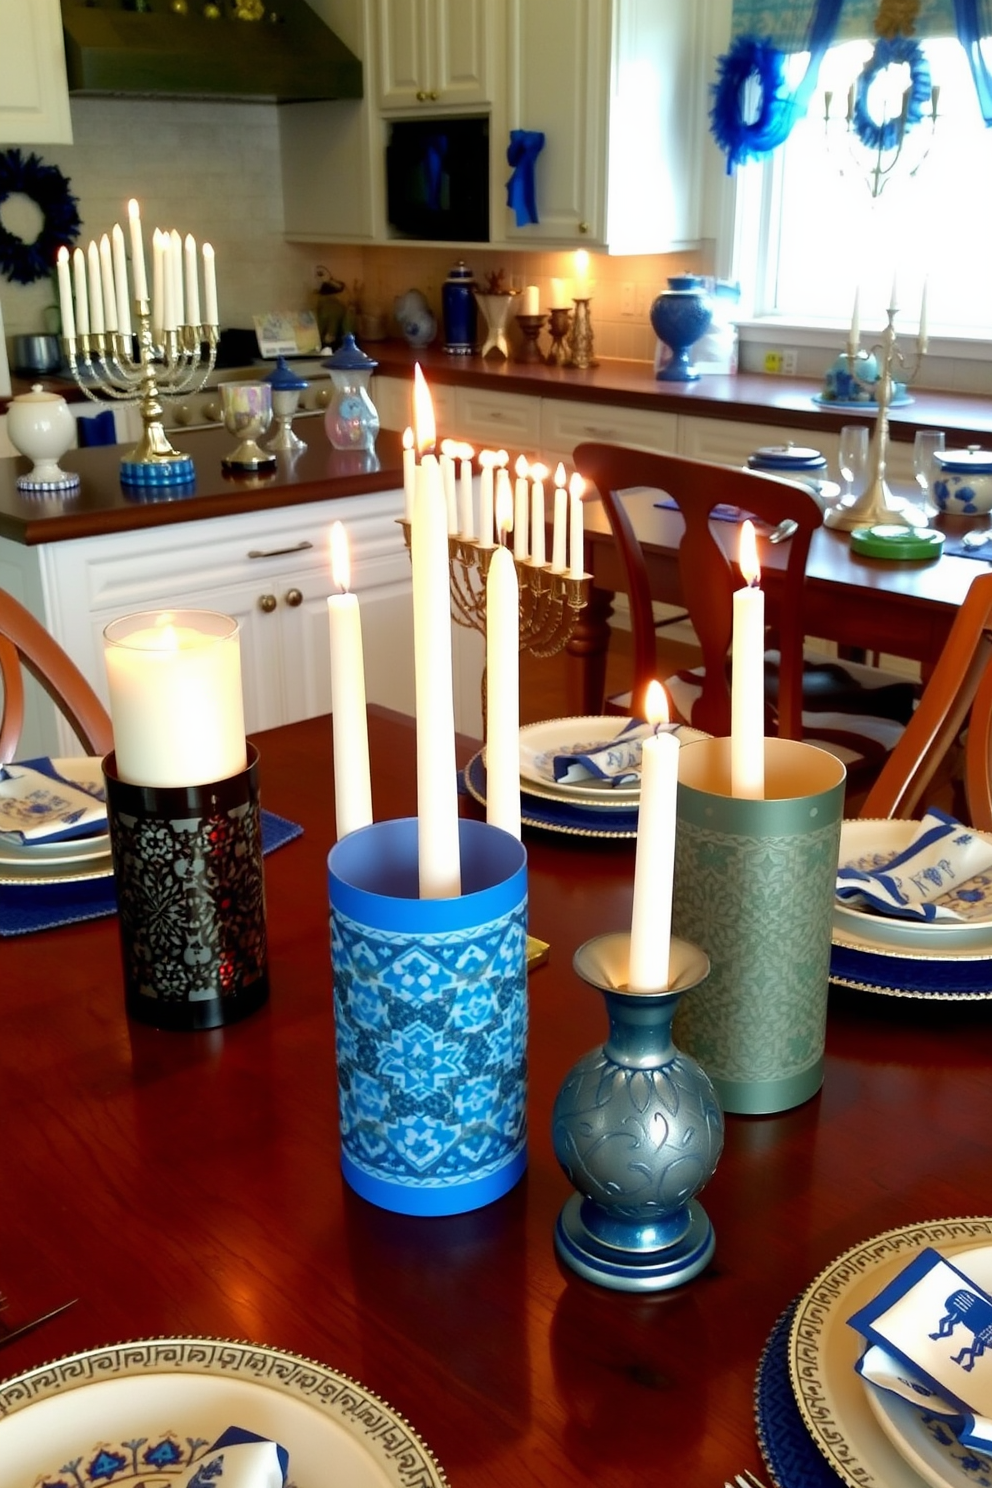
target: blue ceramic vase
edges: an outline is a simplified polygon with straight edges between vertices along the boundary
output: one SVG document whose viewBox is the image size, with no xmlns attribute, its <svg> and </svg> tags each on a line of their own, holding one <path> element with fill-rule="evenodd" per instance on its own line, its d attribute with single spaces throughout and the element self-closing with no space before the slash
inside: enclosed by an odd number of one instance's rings
<svg viewBox="0 0 992 1488">
<path fill-rule="evenodd" d="M 689 354 L 692 347 L 707 331 L 712 321 L 712 305 L 701 278 L 688 274 L 668 278 L 669 288 L 654 300 L 650 313 L 651 324 L 656 334 L 672 351 L 672 360 L 655 374 L 658 380 L 684 381 L 696 380 L 699 375 L 692 366 Z"/>
<path fill-rule="evenodd" d="M 472 272 L 463 261 L 459 260 L 452 268 L 441 290 L 443 323 L 445 333 L 444 352 L 456 355 L 469 355 L 478 351 L 477 328 L 477 309 L 474 291 L 476 287 Z"/>
</svg>

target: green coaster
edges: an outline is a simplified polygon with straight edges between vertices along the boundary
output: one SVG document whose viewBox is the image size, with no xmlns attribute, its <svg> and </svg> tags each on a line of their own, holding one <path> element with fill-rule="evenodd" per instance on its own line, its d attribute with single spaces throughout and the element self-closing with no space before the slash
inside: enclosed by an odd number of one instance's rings
<svg viewBox="0 0 992 1488">
<path fill-rule="evenodd" d="M 944 542 L 944 533 L 928 528 L 919 529 L 893 524 L 884 524 L 851 531 L 851 546 L 854 551 L 866 556 L 887 559 L 906 559 L 925 560 L 940 557 Z"/>
</svg>

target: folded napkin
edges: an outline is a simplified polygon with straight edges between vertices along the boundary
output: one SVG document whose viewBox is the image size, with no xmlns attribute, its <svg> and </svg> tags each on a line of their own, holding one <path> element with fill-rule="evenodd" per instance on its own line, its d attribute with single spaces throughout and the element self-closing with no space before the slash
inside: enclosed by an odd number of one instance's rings
<svg viewBox="0 0 992 1488">
<path fill-rule="evenodd" d="M 46 758 L 0 766 L 0 840 L 19 844 L 42 843 L 92 835 L 106 825 L 106 807 L 102 798 L 86 788 L 65 779 L 56 771 L 51 760 Z"/>
<path fill-rule="evenodd" d="M 642 746 L 643 740 L 661 732 L 672 732 L 680 726 L 673 724 L 656 725 L 632 719 L 623 730 L 611 740 L 595 741 L 575 747 L 569 752 L 556 753 L 549 758 L 554 781 L 558 783 L 575 784 L 591 780 L 605 780 L 615 787 L 635 784 L 640 780 Z"/>
<path fill-rule="evenodd" d="M 200 1458 L 191 1476 L 187 1479 L 186 1488 L 285 1488 L 289 1459 L 287 1449 L 271 1440 L 239 1427 L 231 1425 L 215 1442 L 204 1457 Z"/>
<path fill-rule="evenodd" d="M 943 896 L 954 895 L 960 900 L 980 900 L 985 896 L 980 885 L 969 891 L 967 883 L 992 867 L 992 843 L 937 809 L 928 810 L 907 848 L 870 872 L 849 865 L 838 869 L 835 895 L 841 903 L 895 917 L 925 921 L 958 920 L 965 918 L 947 904 L 939 902 Z"/>
<path fill-rule="evenodd" d="M 948 1419 L 948 1425 L 963 1445 L 992 1451 L 992 1297 L 935 1249 L 924 1248 L 874 1299 L 847 1320 L 871 1345 L 855 1366 L 864 1379 Z"/>
</svg>

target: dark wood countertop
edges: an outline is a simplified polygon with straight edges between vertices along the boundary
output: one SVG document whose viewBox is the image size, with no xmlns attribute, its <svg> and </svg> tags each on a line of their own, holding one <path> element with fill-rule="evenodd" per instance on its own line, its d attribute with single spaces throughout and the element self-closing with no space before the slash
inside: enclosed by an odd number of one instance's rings
<svg viewBox="0 0 992 1488">
<path fill-rule="evenodd" d="M 28 545 L 81 538 L 114 532 L 276 508 L 403 487 L 401 436 L 385 431 L 380 434 L 375 453 L 334 451 L 321 430 L 311 438 L 308 448 L 296 455 L 278 455 L 278 470 L 270 475 L 235 477 L 224 475 L 220 462 L 236 443 L 224 428 L 181 432 L 175 436 L 177 448 L 194 457 L 196 474 L 194 494 L 131 494 L 121 487 L 119 472 L 123 445 L 71 450 L 59 462 L 64 470 L 79 472 L 82 484 L 77 492 L 54 497 L 19 492 L 16 477 L 30 469 L 32 463 L 24 457 L 0 459 L 0 535 Z"/>
</svg>

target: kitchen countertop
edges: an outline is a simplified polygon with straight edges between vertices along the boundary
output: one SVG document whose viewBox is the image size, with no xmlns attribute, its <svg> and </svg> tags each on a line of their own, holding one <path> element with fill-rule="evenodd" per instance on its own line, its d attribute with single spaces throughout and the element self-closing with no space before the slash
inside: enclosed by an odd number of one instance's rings
<svg viewBox="0 0 992 1488">
<path fill-rule="evenodd" d="M 403 485 L 401 436 L 385 431 L 380 434 L 375 453 L 334 451 L 320 430 L 307 449 L 295 455 L 278 455 L 278 469 L 270 475 L 226 476 L 220 462 L 237 442 L 223 427 L 177 434 L 177 447 L 194 457 L 196 474 L 194 494 L 125 494 L 118 477 L 123 446 L 108 446 L 71 450 L 60 459 L 63 470 L 79 472 L 82 484 L 76 492 L 47 496 L 18 491 L 16 477 L 32 468 L 30 460 L 23 457 L 0 459 L 0 535 L 26 545 L 89 537 L 114 532 L 269 509 L 399 488 Z"/>
</svg>

